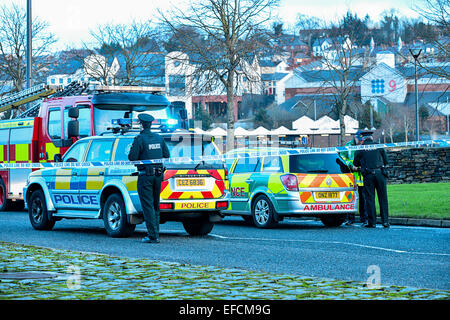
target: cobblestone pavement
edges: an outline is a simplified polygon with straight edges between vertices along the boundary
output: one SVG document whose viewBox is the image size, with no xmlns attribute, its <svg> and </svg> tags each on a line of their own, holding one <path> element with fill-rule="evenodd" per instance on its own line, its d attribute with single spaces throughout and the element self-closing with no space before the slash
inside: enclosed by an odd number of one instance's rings
<svg viewBox="0 0 450 320">
<path fill-rule="evenodd" d="M 373 287 L 364 283 L 307 277 L 285 274 L 275 274 L 207 266 L 190 265 L 145 259 L 136 259 L 97 254 L 54 249 L 0 242 L 0 299 L 151 299 L 155 300 L 162 299 L 224 299 L 228 300 L 267 299 L 273 300 L 278 299 L 290 300 L 299 299 L 408 299 L 435 299 L 450 300 L 450 291 L 443 291 L 395 286 L 383 286 Z"/>
</svg>

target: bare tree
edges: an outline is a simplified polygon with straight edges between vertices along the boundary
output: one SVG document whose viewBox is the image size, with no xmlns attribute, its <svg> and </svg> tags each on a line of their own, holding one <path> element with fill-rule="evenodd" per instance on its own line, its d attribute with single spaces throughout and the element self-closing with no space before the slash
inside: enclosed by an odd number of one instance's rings
<svg viewBox="0 0 450 320">
<path fill-rule="evenodd" d="M 142 22 L 133 21 L 131 24 L 108 24 L 100 26 L 94 31 L 90 32 L 96 42 L 92 45 L 84 44 L 84 47 L 89 50 L 88 72 L 95 78 L 105 83 L 109 83 L 113 80 L 115 84 L 134 85 L 141 85 L 150 81 L 149 76 L 151 73 L 154 77 L 162 75 L 154 73 L 155 70 L 163 70 L 161 64 L 162 60 L 154 57 L 159 54 L 159 46 L 156 40 L 156 30 L 151 27 L 150 21 Z M 116 70 L 115 63 L 119 64 L 121 69 Z M 114 74 L 115 79 L 110 79 Z"/>
<path fill-rule="evenodd" d="M 318 90 L 320 93 L 331 93 L 334 100 L 335 110 L 339 117 L 340 123 L 340 145 L 344 145 L 345 141 L 345 128 L 344 117 L 353 111 L 351 105 L 353 100 L 357 100 L 359 92 L 360 80 L 370 65 L 368 57 L 369 53 L 367 49 L 358 46 L 356 36 L 361 33 L 357 26 L 346 26 L 344 19 L 339 26 L 335 26 L 331 27 L 330 37 L 318 41 L 326 41 L 329 47 L 324 47 L 321 58 L 322 63 L 328 71 L 324 72 L 318 73 L 322 84 Z"/>
<path fill-rule="evenodd" d="M 448 61 L 450 45 L 450 41 L 448 37 L 450 33 L 450 0 L 423 0 L 421 5 L 416 5 L 413 9 L 424 18 L 436 26 L 439 30 L 439 35 L 434 43 L 437 48 L 439 53 L 443 58 L 445 62 L 443 67 L 434 68 L 430 68 L 423 64 L 418 60 L 419 64 L 426 70 L 431 73 L 443 78 L 450 79 L 450 75 L 448 71 Z"/>
<path fill-rule="evenodd" d="M 0 72 L 4 74 L 12 82 L 13 86 L 11 92 L 22 90 L 26 82 L 25 78 L 26 74 L 26 20 L 26 10 L 15 3 L 10 6 L 4 5 L 0 7 Z M 35 18 L 32 24 L 32 34 L 33 50 L 32 55 L 33 73 L 46 66 L 46 59 L 43 58 L 50 53 L 50 48 L 56 41 L 55 35 L 47 31 L 48 24 Z"/>
<path fill-rule="evenodd" d="M 193 86 L 198 90 L 202 88 L 214 88 L 220 83 L 226 92 L 227 100 L 227 150 L 234 149 L 234 100 L 239 83 L 239 73 L 244 74 L 248 81 L 252 81 L 254 76 L 249 70 L 251 65 L 247 61 L 262 48 L 265 38 L 264 26 L 271 19 L 271 9 L 278 5 L 278 0 L 198 0 L 189 4 L 189 9 L 175 9 L 171 12 L 166 14 L 160 12 L 162 20 L 172 35 L 176 37 L 182 51 L 189 56 L 189 61 L 180 59 L 180 63 L 187 63 L 195 65 L 190 76 L 193 81 L 198 80 Z M 196 29 L 194 34 L 180 32 L 180 30 Z"/>
</svg>

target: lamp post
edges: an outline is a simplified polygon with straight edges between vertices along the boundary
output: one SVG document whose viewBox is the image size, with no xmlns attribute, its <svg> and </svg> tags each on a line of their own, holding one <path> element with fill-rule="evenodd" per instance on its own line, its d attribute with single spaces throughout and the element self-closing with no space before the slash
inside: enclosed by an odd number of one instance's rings
<svg viewBox="0 0 450 320">
<path fill-rule="evenodd" d="M 26 38 L 27 36 L 26 57 L 26 85 L 29 89 L 32 85 L 31 81 L 32 57 L 32 23 L 31 0 L 27 0 L 27 31 Z"/>
<path fill-rule="evenodd" d="M 416 141 L 419 141 L 419 117 L 418 98 L 417 79 L 417 62 L 422 50 L 423 49 L 414 48 L 409 49 L 409 50 L 414 59 L 415 63 L 415 91 L 416 117 Z"/>
</svg>

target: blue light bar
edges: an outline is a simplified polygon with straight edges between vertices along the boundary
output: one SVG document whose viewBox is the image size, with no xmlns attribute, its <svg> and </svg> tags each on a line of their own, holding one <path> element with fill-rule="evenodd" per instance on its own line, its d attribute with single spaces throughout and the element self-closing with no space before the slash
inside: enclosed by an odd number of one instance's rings
<svg viewBox="0 0 450 320">
<path fill-rule="evenodd" d="M 168 125 L 176 125 L 178 124 L 178 120 L 176 119 L 168 119 L 167 122 Z"/>
</svg>

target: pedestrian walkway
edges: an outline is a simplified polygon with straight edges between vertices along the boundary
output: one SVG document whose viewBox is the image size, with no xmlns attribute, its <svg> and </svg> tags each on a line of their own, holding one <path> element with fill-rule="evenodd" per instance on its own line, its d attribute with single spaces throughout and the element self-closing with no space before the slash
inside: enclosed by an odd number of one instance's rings
<svg viewBox="0 0 450 320">
<path fill-rule="evenodd" d="M 4 242 L 0 242 L 0 299 L 153 299 L 224 299 L 228 300 L 239 299 L 283 299 L 287 300 L 302 299 L 362 299 L 366 300 L 377 299 L 450 299 L 450 291 L 443 291 L 395 286 L 378 286 L 374 283 L 365 283 L 317 278 L 285 274 L 275 274 L 209 266 L 201 266 L 145 259 L 126 258 L 94 253 L 87 253 L 53 249 Z"/>
</svg>

